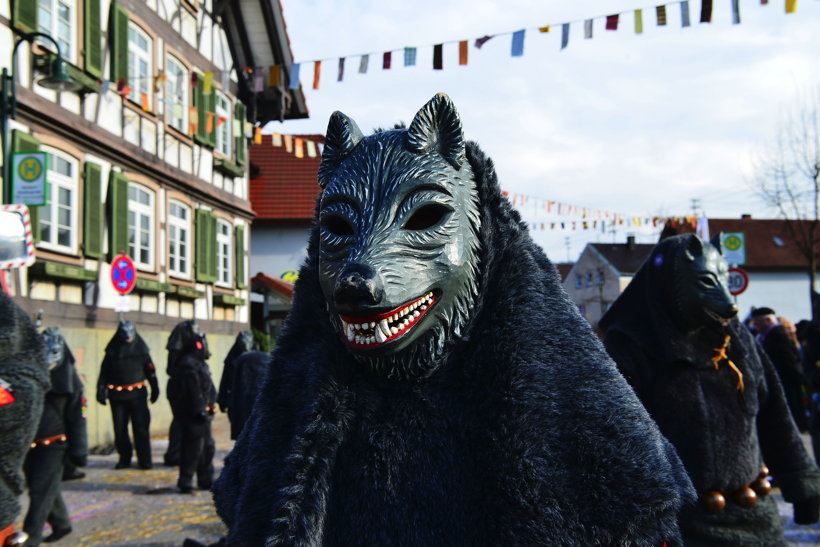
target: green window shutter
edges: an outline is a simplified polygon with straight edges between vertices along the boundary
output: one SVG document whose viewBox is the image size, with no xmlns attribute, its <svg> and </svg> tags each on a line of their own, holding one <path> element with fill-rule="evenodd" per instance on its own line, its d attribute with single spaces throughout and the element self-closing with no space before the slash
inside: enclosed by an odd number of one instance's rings
<svg viewBox="0 0 820 547">
<path fill-rule="evenodd" d="M 128 253 L 128 180 L 126 176 L 118 172 L 111 171 L 109 182 L 108 200 L 109 214 L 109 254 L 112 259 L 117 256 L 122 252 Z"/>
<path fill-rule="evenodd" d="M 197 281 L 206 282 L 215 282 L 217 278 L 216 227 L 216 216 L 213 212 L 201 209 L 196 212 L 196 257 L 195 261 L 196 267 L 196 277 Z"/>
<path fill-rule="evenodd" d="M 13 153 L 21 152 L 34 152 L 39 151 L 40 141 L 31 135 L 22 131 L 16 129 L 12 131 L 11 148 Z M 41 228 L 39 220 L 39 207 L 33 206 L 29 208 L 30 212 L 30 218 L 32 229 L 32 236 L 35 243 L 39 242 L 41 238 Z M 8 161 L 13 161 L 10 157 Z"/>
<path fill-rule="evenodd" d="M 128 75 L 128 25 L 129 19 L 128 14 L 120 4 L 113 3 L 111 13 L 111 28 L 114 35 L 111 43 L 113 49 L 111 59 L 111 79 L 116 84 L 121 78 L 127 81 Z"/>
<path fill-rule="evenodd" d="M 245 113 L 245 105 L 238 101 L 235 105 L 235 119 L 239 121 L 240 130 L 238 135 L 235 135 L 236 163 L 240 165 L 245 165 L 247 161 L 247 140 L 245 137 L 245 124 L 246 120 Z"/>
<path fill-rule="evenodd" d="M 203 76 L 197 73 L 197 85 L 194 89 L 193 97 L 194 99 L 194 105 L 197 110 L 197 130 L 194 136 L 196 142 L 203 145 L 208 144 L 208 137 L 206 132 L 207 116 L 207 111 L 208 105 L 203 90 Z"/>
<path fill-rule="evenodd" d="M 85 257 L 98 258 L 102 255 L 103 212 L 101 191 L 102 181 L 102 167 L 96 163 L 85 162 L 84 201 L 83 246 Z"/>
<path fill-rule="evenodd" d="M 84 67 L 87 72 L 98 78 L 102 78 L 103 64 L 102 39 L 101 18 L 100 0 L 84 0 Z"/>
<path fill-rule="evenodd" d="M 33 0 L 13 0 L 13 9 L 12 18 L 14 27 L 27 33 L 32 32 L 37 30 L 37 21 L 38 3 Z"/>
<path fill-rule="evenodd" d="M 246 286 L 245 261 L 245 243 L 244 234 L 245 230 L 244 226 L 237 226 L 235 230 L 235 244 L 236 256 L 235 260 L 236 282 L 236 287 L 243 290 Z"/>
</svg>

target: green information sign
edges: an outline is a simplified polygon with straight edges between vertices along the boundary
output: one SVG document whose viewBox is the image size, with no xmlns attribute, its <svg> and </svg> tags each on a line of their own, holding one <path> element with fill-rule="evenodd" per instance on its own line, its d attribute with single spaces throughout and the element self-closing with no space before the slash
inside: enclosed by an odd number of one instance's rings
<svg viewBox="0 0 820 547">
<path fill-rule="evenodd" d="M 47 177 L 47 154 L 43 152 L 31 152 L 27 153 L 13 153 L 12 168 L 12 204 L 24 204 L 30 206 L 41 206 L 46 204 L 48 192 Z"/>
<path fill-rule="evenodd" d="M 746 247 L 745 232 L 723 232 L 722 239 L 723 253 L 727 263 L 731 265 L 744 265 L 746 262 Z"/>
</svg>

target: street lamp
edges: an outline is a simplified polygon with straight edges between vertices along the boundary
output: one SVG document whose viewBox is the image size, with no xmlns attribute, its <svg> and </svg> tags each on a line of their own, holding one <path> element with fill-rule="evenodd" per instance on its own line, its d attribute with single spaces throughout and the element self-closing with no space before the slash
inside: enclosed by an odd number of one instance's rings
<svg viewBox="0 0 820 547">
<path fill-rule="evenodd" d="M 26 42 L 33 43 L 36 38 L 45 39 L 51 42 L 56 50 L 56 57 L 52 65 L 51 73 L 37 81 L 37 84 L 45 88 L 60 92 L 66 91 L 71 92 L 79 89 L 82 85 L 69 77 L 64 68 L 64 64 L 59 45 L 55 39 L 48 34 L 40 32 L 33 32 L 20 35 L 20 39 L 15 44 L 11 58 L 11 74 L 5 66 L 2 70 L 2 88 L 0 98 L 0 123 L 2 127 L 3 193 L 3 203 L 11 203 L 11 176 L 9 130 L 9 119 L 16 119 L 16 57 L 18 49 L 21 43 Z"/>
</svg>

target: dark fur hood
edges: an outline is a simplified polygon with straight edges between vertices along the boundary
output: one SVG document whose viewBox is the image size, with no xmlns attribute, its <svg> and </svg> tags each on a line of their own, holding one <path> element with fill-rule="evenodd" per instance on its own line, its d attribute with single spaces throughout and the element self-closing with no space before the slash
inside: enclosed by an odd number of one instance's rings
<svg viewBox="0 0 820 547">
<path fill-rule="evenodd" d="M 375 378 L 355 361 L 331 326 L 319 283 L 316 227 L 311 232 L 307 259 L 295 287 L 294 304 L 274 354 L 274 368 L 215 488 L 216 508 L 229 527 L 228 545 L 472 544 L 659 545 L 665 540 L 677 545 L 677 511 L 694 493 L 674 449 L 663 437 L 562 288 L 554 267 L 530 238 L 519 217 L 500 192 L 492 162 L 471 142 L 466 153 L 478 183 L 482 215 L 479 295 L 464 337 L 449 342 L 438 370 L 427 379 L 403 384 Z"/>
</svg>

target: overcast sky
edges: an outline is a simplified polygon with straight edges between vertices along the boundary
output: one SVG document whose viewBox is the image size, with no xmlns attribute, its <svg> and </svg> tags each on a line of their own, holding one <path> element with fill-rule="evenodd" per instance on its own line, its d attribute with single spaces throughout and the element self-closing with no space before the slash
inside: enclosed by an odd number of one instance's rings
<svg viewBox="0 0 820 547">
<path fill-rule="evenodd" d="M 514 195 L 537 197 L 518 207 L 527 221 L 543 223 L 573 220 L 547 213 L 543 199 L 633 216 L 691 215 L 693 198 L 710 217 L 735 217 L 748 212 L 759 218 L 774 216 L 750 190 L 753 161 L 776 134 L 778 125 L 800 92 L 805 95 L 820 84 L 820 0 L 799 0 L 796 13 L 785 14 L 785 0 L 739 0 L 740 25 L 732 25 L 732 0 L 714 0 L 712 24 L 699 24 L 701 0 L 689 1 L 691 26 L 682 29 L 680 3 L 667 4 L 667 27 L 656 25 L 655 5 L 641 0 L 574 0 L 570 2 L 455 0 L 377 1 L 281 0 L 295 61 L 302 62 L 301 78 L 311 118 L 269 125 L 264 132 L 324 133 L 331 113 L 338 109 L 353 118 L 365 133 L 402 121 L 406 123 L 437 91 L 450 94 L 462 118 L 466 138 L 476 141 L 495 162 L 502 188 Z M 624 241 L 628 231 L 647 243 L 656 241 L 657 229 L 632 227 L 611 231 L 533 230 L 532 235 L 554 261 L 575 260 L 587 241 Z M 526 28 L 523 57 L 511 57 L 511 33 Z M 458 66 L 458 40 L 470 40 L 468 66 Z M 418 47 L 417 66 L 403 67 L 403 47 Z M 443 43 L 443 70 L 432 70 L 433 44 Z M 312 90 L 313 62 L 323 58 L 320 90 Z M 621 12 L 618 31 L 605 31 L 605 16 Z M 634 9 L 643 8 L 643 34 L 634 34 Z M 561 24 L 570 22 L 569 46 L 561 51 Z M 358 74 L 360 55 L 371 53 L 368 73 Z M 382 52 L 393 49 L 392 69 L 382 70 Z M 339 56 L 347 58 L 343 82 L 336 82 Z M 592 39 L 584 39 L 584 20 L 594 18 Z M 480 50 L 473 47 L 475 38 L 495 34 Z M 539 33 L 537 27 L 551 25 L 550 33 Z"/>
</svg>

